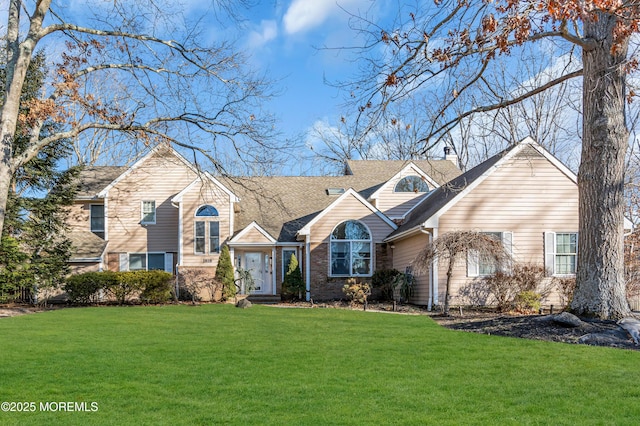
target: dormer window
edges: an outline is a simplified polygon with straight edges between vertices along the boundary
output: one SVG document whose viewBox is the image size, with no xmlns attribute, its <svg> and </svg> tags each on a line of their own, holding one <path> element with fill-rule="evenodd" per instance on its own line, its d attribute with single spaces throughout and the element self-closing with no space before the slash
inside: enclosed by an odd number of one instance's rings
<svg viewBox="0 0 640 426">
<path fill-rule="evenodd" d="M 430 191 L 429 187 L 422 177 L 415 175 L 411 175 L 403 178 L 397 183 L 394 189 L 394 192 L 399 193 L 405 193 L 409 192 L 418 193 L 425 193 Z"/>
</svg>

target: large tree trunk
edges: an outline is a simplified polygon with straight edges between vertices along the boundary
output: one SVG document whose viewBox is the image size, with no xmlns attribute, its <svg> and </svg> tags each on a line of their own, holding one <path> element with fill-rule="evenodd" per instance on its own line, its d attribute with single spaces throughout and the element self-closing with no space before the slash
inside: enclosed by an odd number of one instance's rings
<svg viewBox="0 0 640 426">
<path fill-rule="evenodd" d="M 626 40 L 622 45 L 612 37 L 617 19 L 610 15 L 601 13 L 597 21 L 585 21 L 584 26 L 585 37 L 596 42 L 596 47 L 591 49 L 585 48 L 583 52 L 584 75 L 583 80 L 583 134 L 581 162 L 578 175 L 580 220 L 578 242 L 577 286 L 571 305 L 572 311 L 579 315 L 608 319 L 622 318 L 630 313 L 625 291 L 623 248 L 623 205 L 624 160 L 628 141 L 628 131 L 624 122 L 626 73 L 624 67 L 628 46 Z M 617 43 L 617 51 L 613 51 L 612 46 Z"/>
</svg>

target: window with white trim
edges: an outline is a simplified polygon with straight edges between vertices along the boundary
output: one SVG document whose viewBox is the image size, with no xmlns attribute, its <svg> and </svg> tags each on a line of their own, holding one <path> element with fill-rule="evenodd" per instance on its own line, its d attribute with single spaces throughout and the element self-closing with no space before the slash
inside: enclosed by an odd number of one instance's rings
<svg viewBox="0 0 640 426">
<path fill-rule="evenodd" d="M 141 203 L 141 224 L 156 224 L 156 204 L 155 200 L 143 200 Z"/>
<path fill-rule="evenodd" d="M 282 251 L 282 275 L 283 279 L 288 271 L 292 256 L 297 254 L 296 253 L 296 249 L 291 249 L 283 248 Z"/>
<path fill-rule="evenodd" d="M 492 259 L 481 259 L 477 251 L 469 250 L 467 257 L 467 275 L 470 277 L 493 275 L 496 271 L 496 264 L 490 260 Z M 513 238 L 513 233 L 505 231 L 499 232 L 492 231 L 494 232 L 480 232 L 483 234 L 494 238 L 502 243 L 505 250 L 508 254 L 512 254 Z"/>
<path fill-rule="evenodd" d="M 199 220 L 195 222 L 194 233 L 194 254 L 212 254 L 219 253 L 220 249 L 220 231 L 219 222 L 216 220 Z M 213 205 L 202 205 L 196 210 L 195 217 L 200 218 L 216 218 L 220 215 L 218 211 Z"/>
<path fill-rule="evenodd" d="M 209 253 L 211 254 L 215 253 L 219 253 L 220 249 L 219 242 L 219 222 L 215 221 L 210 221 L 212 222 L 208 222 L 209 230 Z"/>
<path fill-rule="evenodd" d="M 173 253 L 168 253 L 161 252 L 157 253 L 122 253 L 120 259 L 120 270 L 123 271 L 150 270 L 161 270 L 173 273 Z"/>
<path fill-rule="evenodd" d="M 206 226 L 206 222 L 202 221 L 196 221 L 194 231 L 194 254 L 205 254 L 206 248 L 205 232 Z"/>
<path fill-rule="evenodd" d="M 104 205 L 102 204 L 90 204 L 90 228 L 91 232 L 95 234 L 101 238 L 105 238 L 105 228 Z"/>
<path fill-rule="evenodd" d="M 368 276 L 372 274 L 372 242 L 371 235 L 367 227 L 362 223 L 356 220 L 349 220 L 339 224 L 333 231 L 330 238 L 330 276 Z"/>
<path fill-rule="evenodd" d="M 394 192 L 405 192 L 422 193 L 429 192 L 429 188 L 427 184 L 423 178 L 419 176 L 415 175 L 411 175 L 403 178 L 397 183 L 394 189 Z"/>
<path fill-rule="evenodd" d="M 577 232 L 545 232 L 545 268 L 553 275 L 572 275 L 576 273 L 577 259 L 577 246 L 578 236 Z"/>
</svg>

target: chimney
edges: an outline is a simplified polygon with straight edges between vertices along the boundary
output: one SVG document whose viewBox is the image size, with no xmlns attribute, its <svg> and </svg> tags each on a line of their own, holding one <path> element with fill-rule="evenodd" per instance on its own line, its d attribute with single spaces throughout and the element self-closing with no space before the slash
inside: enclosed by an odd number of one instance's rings
<svg viewBox="0 0 640 426">
<path fill-rule="evenodd" d="M 452 150 L 449 146 L 445 146 L 444 149 L 444 160 L 446 160 L 450 161 L 457 167 L 459 167 L 458 160 L 458 158 L 456 154 L 452 154 Z"/>
</svg>

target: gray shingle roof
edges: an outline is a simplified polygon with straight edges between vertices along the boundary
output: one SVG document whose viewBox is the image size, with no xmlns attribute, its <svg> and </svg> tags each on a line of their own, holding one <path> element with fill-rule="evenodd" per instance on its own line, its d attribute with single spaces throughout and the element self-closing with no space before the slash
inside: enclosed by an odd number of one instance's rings
<svg viewBox="0 0 640 426">
<path fill-rule="evenodd" d="M 100 258 L 106 247 L 107 242 L 89 231 L 74 230 L 67 235 L 73 244 L 72 255 L 70 261 L 77 261 L 81 259 L 95 259 Z"/>
<path fill-rule="evenodd" d="M 88 166 L 81 171 L 78 178 L 79 186 L 77 197 L 81 198 L 86 197 L 94 197 L 128 168 L 124 166 Z"/>
<path fill-rule="evenodd" d="M 345 170 L 346 174 L 351 174 L 362 177 L 369 176 L 373 176 L 384 181 L 388 180 L 410 163 L 413 163 L 439 184 L 441 185 L 460 175 L 461 171 L 450 160 L 347 160 Z"/>
<path fill-rule="evenodd" d="M 240 211 L 236 213 L 235 220 L 236 232 L 255 221 L 280 242 L 289 242 L 296 241 L 296 232 L 339 197 L 327 194 L 327 188 L 342 188 L 346 190 L 353 187 L 363 198 L 367 199 L 386 182 L 411 162 L 409 161 L 356 160 L 347 162 L 348 174 L 343 176 L 292 177 L 258 177 L 232 180 L 224 182 L 241 200 L 238 206 Z M 440 184 L 444 184 L 449 178 L 453 178 L 461 174 L 452 162 L 445 160 L 420 160 L 412 162 Z"/>
<path fill-rule="evenodd" d="M 381 183 L 378 179 L 349 176 L 337 176 L 333 177 L 259 177 L 228 180 L 224 182 L 240 199 L 236 209 L 235 222 L 236 232 L 255 221 L 279 241 L 295 241 L 296 232 L 326 207 L 338 198 L 338 195 L 327 195 L 327 188 L 352 188 L 362 194 L 365 198 L 379 188 Z"/>
</svg>

